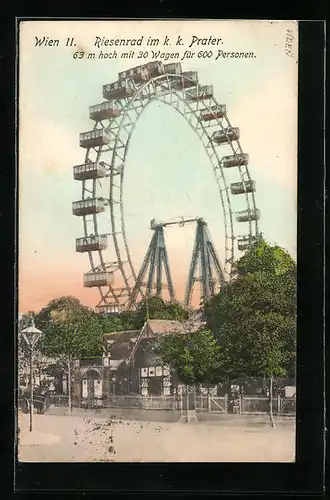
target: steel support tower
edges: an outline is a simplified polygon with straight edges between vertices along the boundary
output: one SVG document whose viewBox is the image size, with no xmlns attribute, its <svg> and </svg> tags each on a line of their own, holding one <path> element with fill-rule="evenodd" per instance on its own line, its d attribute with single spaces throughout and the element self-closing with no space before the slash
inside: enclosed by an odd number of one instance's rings
<svg viewBox="0 0 330 500">
<path fill-rule="evenodd" d="M 129 309 L 133 306 L 137 298 L 138 293 L 142 287 L 146 287 L 146 296 L 148 297 L 152 295 L 153 288 L 156 290 L 156 296 L 162 296 L 162 291 L 166 286 L 163 281 L 163 276 L 165 272 L 170 301 L 175 299 L 174 289 L 169 264 L 164 234 L 164 227 L 165 223 L 156 224 L 154 220 L 152 220 L 150 226 L 154 233 L 143 261 L 141 268 L 137 277 L 136 285 L 132 292 L 129 304 Z M 146 274 L 148 277 L 146 282 L 145 280 Z"/>
<path fill-rule="evenodd" d="M 205 300 L 217 293 L 217 289 L 225 284 L 225 279 L 218 255 L 212 242 L 205 220 L 198 217 L 197 222 L 195 240 L 186 288 L 184 303 L 186 307 L 190 306 L 195 283 L 200 281 L 201 293 L 201 299 Z"/>
<path fill-rule="evenodd" d="M 260 215 L 255 199 L 256 183 L 250 175 L 249 167 L 250 159 L 240 144 L 240 129 L 229 121 L 226 105 L 217 101 L 211 84 L 202 84 L 197 71 L 184 69 L 179 61 L 166 64 L 159 60 L 145 62 L 139 66 L 129 67 L 113 75 L 112 81 L 102 86 L 102 100 L 89 107 L 90 127 L 79 135 L 79 143 L 85 152 L 83 162 L 73 167 L 73 177 L 81 186 L 81 197 L 72 203 L 72 213 L 82 220 L 82 235 L 76 239 L 76 252 L 88 254 L 89 270 L 84 275 L 83 286 L 99 291 L 99 300 L 95 307 L 99 313 L 113 313 L 129 309 L 145 296 L 141 289 L 133 303 L 131 295 L 137 289 L 137 275 L 133 262 L 133 251 L 128 240 L 124 190 L 129 149 L 136 125 L 147 106 L 155 101 L 171 106 L 193 131 L 205 150 L 210 168 L 213 172 L 219 199 L 219 211 L 222 215 L 223 239 L 223 270 L 227 279 L 232 279 L 234 270 L 233 265 L 237 257 L 237 252 L 243 252 L 252 244 L 259 233 L 258 227 Z"/>
</svg>

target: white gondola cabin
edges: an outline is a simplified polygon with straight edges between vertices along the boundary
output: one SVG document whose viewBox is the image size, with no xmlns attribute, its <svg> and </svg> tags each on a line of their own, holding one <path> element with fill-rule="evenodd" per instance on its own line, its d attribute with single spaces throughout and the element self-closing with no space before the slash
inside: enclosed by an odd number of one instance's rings
<svg viewBox="0 0 330 500">
<path fill-rule="evenodd" d="M 200 119 L 204 121 L 212 121 L 210 120 L 221 118 L 225 116 L 226 112 L 226 105 L 215 105 L 217 106 L 213 106 L 209 109 L 202 110 L 200 114 Z"/>
<path fill-rule="evenodd" d="M 181 78 L 175 79 L 175 80 L 172 84 L 173 88 L 178 89 L 182 89 L 194 87 L 197 85 L 198 81 L 198 73 L 195 71 L 187 71 L 189 72 L 184 72 L 181 74 Z"/>
<path fill-rule="evenodd" d="M 258 209 L 249 209 L 238 212 L 237 211 L 236 218 L 237 222 L 243 222 L 254 221 L 259 220 L 260 216 L 260 210 Z"/>
<path fill-rule="evenodd" d="M 213 85 L 207 85 L 205 86 L 199 86 L 186 92 L 186 98 L 190 101 L 199 101 L 210 98 L 213 96 Z"/>
<path fill-rule="evenodd" d="M 226 128 L 222 130 L 217 131 L 212 134 L 212 140 L 217 144 L 223 144 L 228 143 L 235 140 L 238 140 L 240 135 L 239 128 L 237 127 L 233 127 L 235 128 Z"/>
<path fill-rule="evenodd" d="M 164 65 L 162 62 L 158 61 L 154 61 L 147 63 L 147 68 L 149 76 L 149 78 L 152 78 L 160 76 L 164 74 L 165 72 Z"/>
<path fill-rule="evenodd" d="M 257 239 L 255 236 L 247 235 L 246 236 L 242 236 L 237 239 L 237 246 L 239 251 L 243 251 L 249 248 Z"/>
<path fill-rule="evenodd" d="M 101 128 L 102 129 L 96 129 L 86 132 L 80 134 L 80 146 L 86 148 L 101 146 L 109 144 L 110 140 L 110 136 L 106 133 L 105 129 Z"/>
<path fill-rule="evenodd" d="M 107 241 L 107 235 L 91 235 L 89 236 L 83 237 L 76 239 L 76 252 L 81 252 L 79 253 L 85 252 L 102 250 L 106 250 L 108 242 Z"/>
<path fill-rule="evenodd" d="M 117 81 L 103 86 L 103 97 L 108 100 L 111 100 L 128 98 L 134 95 L 134 88 L 126 81 Z"/>
<path fill-rule="evenodd" d="M 102 178 L 106 176 L 107 172 L 105 166 L 103 162 L 90 162 L 84 164 L 73 166 L 74 180 L 82 180 Z"/>
<path fill-rule="evenodd" d="M 109 271 L 94 271 L 84 274 L 84 287 L 90 287 L 111 286 L 114 282 L 114 273 Z"/>
<path fill-rule="evenodd" d="M 239 154 L 231 155 L 222 158 L 222 165 L 224 168 L 228 168 L 232 167 L 239 166 L 247 165 L 249 161 L 249 155 L 244 153 Z"/>
<path fill-rule="evenodd" d="M 166 74 L 175 75 L 181 75 L 182 73 L 182 68 L 181 63 L 170 63 L 165 65 L 164 66 L 164 70 Z"/>
<path fill-rule="evenodd" d="M 148 70 L 146 65 L 141 65 L 134 67 L 124 71 L 120 72 L 118 76 L 119 80 L 132 79 L 137 83 L 140 83 L 148 81 L 149 77 L 149 75 Z"/>
<path fill-rule="evenodd" d="M 158 88 L 155 89 L 153 85 L 148 85 L 145 87 L 140 89 L 139 95 L 139 99 L 144 100 L 144 99 L 148 99 L 148 100 L 153 98 L 156 96 Z"/>
<path fill-rule="evenodd" d="M 248 193 L 255 192 L 256 188 L 255 185 L 255 181 L 251 180 L 247 180 L 249 181 L 232 183 L 230 187 L 232 195 L 236 195 Z"/>
<path fill-rule="evenodd" d="M 102 212 L 104 212 L 105 208 L 105 200 L 101 198 L 86 198 L 88 199 L 76 201 L 72 203 L 72 209 L 73 215 L 80 216 L 95 214 Z"/>
<path fill-rule="evenodd" d="M 89 107 L 90 118 L 95 121 L 101 121 L 101 120 L 114 118 L 120 116 L 121 112 L 121 110 L 117 108 L 113 101 L 106 101 L 99 104 L 91 106 Z"/>
<path fill-rule="evenodd" d="M 116 303 L 109 303 L 105 304 L 100 304 L 96 306 L 96 309 L 98 313 L 103 314 L 119 314 L 124 307 L 123 305 Z"/>
</svg>

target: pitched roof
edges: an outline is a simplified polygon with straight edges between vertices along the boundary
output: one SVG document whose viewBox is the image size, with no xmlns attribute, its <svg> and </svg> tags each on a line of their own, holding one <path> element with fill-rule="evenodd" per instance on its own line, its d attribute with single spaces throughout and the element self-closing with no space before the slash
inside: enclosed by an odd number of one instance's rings
<svg viewBox="0 0 330 500">
<path fill-rule="evenodd" d="M 153 319 L 151 320 L 147 320 L 147 321 L 144 326 L 143 329 L 147 326 L 150 330 L 151 333 L 155 335 L 167 333 L 178 333 L 182 331 L 183 329 L 183 325 L 180 321 L 170 320 L 161 320 Z"/>
<path fill-rule="evenodd" d="M 139 336 L 140 332 L 140 330 L 127 330 L 129 331 L 124 331 L 114 332 L 104 333 L 104 337 L 103 335 L 105 341 L 111 340 L 115 340 L 115 341 L 119 340 L 121 341 L 130 340 L 131 338 L 135 338 Z"/>
<path fill-rule="evenodd" d="M 135 343 L 138 339 L 140 334 L 140 330 L 130 330 L 126 331 L 109 333 L 104 334 L 104 339 L 108 345 L 108 350 L 113 360 L 120 360 L 122 361 L 129 357 L 134 347 Z"/>
<path fill-rule="evenodd" d="M 141 338 L 148 338 L 159 335 L 181 333 L 183 334 L 196 332 L 203 325 L 201 321 L 197 320 L 188 320 L 183 322 L 174 320 L 156 320 L 147 320 L 141 332 Z"/>
<path fill-rule="evenodd" d="M 187 333 L 197 331 L 202 325 L 200 321 L 190 320 L 183 322 L 172 320 L 153 319 L 151 320 L 147 320 L 141 330 L 132 330 L 107 333 L 104 334 L 104 339 L 108 344 L 112 359 L 122 360 L 125 359 L 131 361 L 139 347 L 141 339 L 142 340 L 152 339 L 160 335 Z"/>
</svg>

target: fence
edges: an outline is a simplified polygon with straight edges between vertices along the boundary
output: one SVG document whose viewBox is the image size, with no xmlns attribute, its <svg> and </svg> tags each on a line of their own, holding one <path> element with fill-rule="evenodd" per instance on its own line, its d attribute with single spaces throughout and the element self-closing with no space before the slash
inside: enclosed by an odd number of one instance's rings
<svg viewBox="0 0 330 500">
<path fill-rule="evenodd" d="M 119 396 L 109 396 L 103 400 L 103 407 L 114 408 L 141 409 L 164 410 L 179 410 L 181 401 L 179 397 L 171 396 L 143 396 L 135 395 L 123 396 L 117 395 Z"/>
<path fill-rule="evenodd" d="M 69 399 L 67 395 L 50 395 L 49 399 L 50 405 L 61 407 L 68 407 L 68 401 Z"/>
<path fill-rule="evenodd" d="M 195 408 L 197 412 L 202 412 L 223 413 L 228 413 L 228 399 L 226 394 L 224 397 L 205 395 L 201 396 L 196 396 L 195 400 L 196 404 Z"/>
<path fill-rule="evenodd" d="M 101 399 L 93 398 L 81 401 L 80 406 L 86 408 L 106 408 L 129 409 L 158 410 L 166 410 L 171 411 L 181 410 L 183 406 L 183 396 L 179 395 L 175 396 L 152 396 L 130 395 L 109 395 Z M 194 405 L 197 412 L 221 413 L 225 414 L 229 413 L 248 414 L 269 413 L 269 399 L 262 397 L 241 397 L 235 401 L 229 400 L 227 396 L 196 395 L 194 398 Z M 273 413 L 276 415 L 294 415 L 296 410 L 296 398 L 275 397 L 273 400 Z M 52 395 L 50 398 L 50 404 L 54 406 L 68 407 L 68 395 Z M 73 406 L 77 406 L 77 402 L 73 401 Z"/>
<path fill-rule="evenodd" d="M 241 397 L 239 401 L 240 409 L 240 413 L 246 414 L 253 413 L 269 413 L 269 398 L 255 397 Z M 278 396 L 273 399 L 272 409 L 274 414 L 280 415 L 284 415 L 295 414 L 296 408 L 296 402 L 295 398 L 285 398 Z"/>
</svg>

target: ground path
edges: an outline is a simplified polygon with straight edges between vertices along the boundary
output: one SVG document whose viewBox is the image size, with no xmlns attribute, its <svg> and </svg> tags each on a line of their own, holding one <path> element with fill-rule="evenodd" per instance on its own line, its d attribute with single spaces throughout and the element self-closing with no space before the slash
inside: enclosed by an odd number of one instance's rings
<svg viewBox="0 0 330 500">
<path fill-rule="evenodd" d="M 92 412 L 79 416 L 55 415 L 46 413 L 45 415 L 34 415 L 34 427 L 32 433 L 29 432 L 29 415 L 19 414 L 19 461 L 55 462 L 108 460 L 123 462 L 132 462 L 136 461 L 151 462 L 155 461 L 180 462 L 293 462 L 295 453 L 295 422 L 293 418 L 279 420 L 275 429 L 270 428 L 267 416 L 228 416 L 209 422 L 200 422 L 193 424 L 174 422 L 151 422 L 121 419 L 120 417 L 113 420 Z"/>
</svg>

